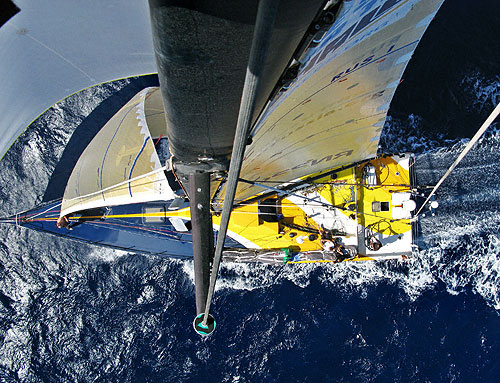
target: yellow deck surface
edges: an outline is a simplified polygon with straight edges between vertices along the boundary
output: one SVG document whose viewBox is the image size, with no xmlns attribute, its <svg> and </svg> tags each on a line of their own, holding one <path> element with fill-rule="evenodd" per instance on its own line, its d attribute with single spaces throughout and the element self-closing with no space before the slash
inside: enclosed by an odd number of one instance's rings
<svg viewBox="0 0 500 383">
<path fill-rule="evenodd" d="M 411 230 L 410 220 L 392 220 L 392 211 L 391 198 L 393 192 L 404 192 L 409 190 L 410 179 L 409 170 L 402 167 L 390 156 L 369 161 L 375 168 L 378 184 L 374 187 L 367 187 L 363 184 L 362 173 L 363 166 L 367 163 L 338 172 L 333 178 L 329 175 L 315 181 L 304 195 L 318 193 L 325 201 L 338 208 L 341 213 L 365 227 L 370 225 L 372 231 L 388 235 L 402 234 Z M 305 213 L 299 204 L 295 204 L 286 198 L 278 199 L 278 210 L 283 216 L 282 220 L 289 224 L 294 224 L 294 229 L 277 222 L 266 222 L 259 219 L 257 202 L 246 205 L 240 206 L 233 210 L 229 224 L 228 234 L 248 247 L 267 249 L 277 249 L 288 248 L 293 251 L 301 251 L 322 250 L 320 236 L 301 230 L 296 226 L 309 228 L 313 230 L 319 230 L 321 226 Z M 189 207 L 176 211 L 168 211 L 164 213 L 151 213 L 151 215 L 164 214 L 168 217 L 190 218 Z M 390 206 L 390 211 L 372 212 L 372 205 L 373 201 L 388 202 Z M 220 223 L 220 216 L 213 214 L 213 223 L 218 227 Z M 356 260 L 371 259 L 366 256 Z M 297 240 L 301 236 L 303 242 Z M 290 233 L 296 234 L 291 238 Z"/>
<path fill-rule="evenodd" d="M 355 220 L 364 227 L 371 225 L 371 230 L 388 235 L 401 234 L 410 230 L 411 226 L 409 220 L 392 220 L 392 208 L 388 211 L 372 212 L 372 201 L 386 202 L 390 204 L 392 193 L 408 191 L 410 180 L 409 170 L 405 169 L 389 156 L 369 161 L 374 165 L 379 186 L 373 187 L 366 187 L 361 176 L 364 164 L 344 170 L 336 174 L 334 180 L 330 175 L 318 180 L 308 189 L 308 193 L 316 192 L 328 202 L 334 206 L 338 207 L 345 216 Z M 319 236 L 315 235 L 315 240 L 310 240 L 311 233 L 299 229 L 287 227 L 276 222 L 259 221 L 257 202 L 233 209 L 229 225 L 229 235 L 234 234 L 242 237 L 247 241 L 246 246 L 267 249 L 289 248 L 294 251 L 306 251 L 322 249 Z M 278 201 L 278 210 L 284 217 L 284 221 L 299 226 L 319 230 L 319 224 L 306 214 L 300 207 L 284 197 Z M 167 212 L 167 216 L 174 216 L 189 217 L 189 209 L 183 211 Z M 220 222 L 220 216 L 213 215 L 213 223 L 218 226 Z M 302 237 L 303 243 L 297 243 L 297 237 Z M 291 232 L 295 233 L 295 237 L 289 237 Z"/>
</svg>

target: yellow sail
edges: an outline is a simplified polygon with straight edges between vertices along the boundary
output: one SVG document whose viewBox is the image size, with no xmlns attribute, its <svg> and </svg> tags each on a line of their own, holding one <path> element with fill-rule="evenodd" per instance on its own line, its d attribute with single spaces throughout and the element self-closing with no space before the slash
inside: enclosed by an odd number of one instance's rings
<svg viewBox="0 0 500 383">
<path fill-rule="evenodd" d="M 161 91 L 159 87 L 152 87 L 148 92 L 147 98 L 145 99 L 144 106 L 145 113 L 147 125 L 149 130 L 152 137 L 155 138 L 166 135 L 166 121 L 162 97 Z"/>
<path fill-rule="evenodd" d="M 148 122 L 157 132 L 159 128 L 152 125 L 163 123 L 156 116 L 157 111 L 155 107 L 144 103 L 150 97 L 155 98 L 157 88 L 147 88 L 139 93 L 113 116 L 100 131 L 81 155 L 68 181 L 63 198 L 61 210 L 61 216 L 88 209 L 109 206 L 151 201 L 172 199 L 176 196 L 169 185 L 159 159 L 148 127 Z"/>
</svg>

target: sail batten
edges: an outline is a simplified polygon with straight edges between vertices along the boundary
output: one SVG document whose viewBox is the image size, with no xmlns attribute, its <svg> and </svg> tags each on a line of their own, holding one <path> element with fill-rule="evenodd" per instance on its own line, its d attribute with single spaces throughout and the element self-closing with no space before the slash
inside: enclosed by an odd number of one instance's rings
<svg viewBox="0 0 500 383">
<path fill-rule="evenodd" d="M 66 215 L 79 211 L 101 207 L 143 202 L 172 199 L 176 197 L 169 185 L 164 172 L 168 168 L 162 167 L 148 127 L 148 112 L 156 113 L 153 108 L 146 107 L 146 101 L 152 96 L 151 100 L 154 104 L 159 95 L 156 88 L 147 88 L 138 94 L 113 116 L 92 141 L 82 154 L 75 167 L 68 181 L 62 204 L 61 215 Z"/>
</svg>

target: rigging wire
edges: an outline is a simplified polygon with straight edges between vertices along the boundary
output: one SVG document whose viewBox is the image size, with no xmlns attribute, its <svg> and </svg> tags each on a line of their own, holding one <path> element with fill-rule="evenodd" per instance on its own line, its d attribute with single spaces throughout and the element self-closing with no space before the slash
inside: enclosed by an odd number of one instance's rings
<svg viewBox="0 0 500 383">
<path fill-rule="evenodd" d="M 61 205 L 63 203 L 61 202 L 55 205 L 52 205 L 47 209 L 28 218 L 31 220 L 32 220 L 37 217 L 48 212 L 54 208 L 55 208 Z M 17 213 L 16 215 L 16 222 L 17 220 Z"/>
<path fill-rule="evenodd" d="M 320 203 L 320 201 L 304 196 L 290 192 L 286 191 L 284 191 L 280 189 L 250 181 L 247 181 L 243 179 L 239 180 L 246 183 L 254 184 L 253 185 L 277 192 L 278 194 L 281 193 L 303 199 L 307 201 L 315 202 L 316 203 Z M 327 207 L 331 206 L 330 204 L 324 203 L 321 205 Z"/>
<path fill-rule="evenodd" d="M 499 103 L 480 128 L 455 161 L 435 186 L 427 198 L 418 211 L 416 215 L 417 216 L 419 215 L 425 206 L 440 186 L 444 181 L 461 161 L 479 139 L 484 134 L 487 129 L 493 122 L 500 113 L 500 103 Z"/>
</svg>

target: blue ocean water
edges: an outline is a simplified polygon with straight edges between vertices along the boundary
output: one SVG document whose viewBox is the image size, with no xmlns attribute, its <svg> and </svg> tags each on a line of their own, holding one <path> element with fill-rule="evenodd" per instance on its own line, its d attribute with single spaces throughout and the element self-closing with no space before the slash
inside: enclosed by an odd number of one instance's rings
<svg viewBox="0 0 500 383">
<path fill-rule="evenodd" d="M 421 250 L 416 258 L 406 262 L 361 263 L 332 265 L 297 265 L 283 268 L 261 265 L 223 265 L 212 310 L 219 326 L 210 338 L 201 338 L 193 332 L 194 294 L 192 263 L 124 253 L 75 243 L 13 227 L 0 228 L 0 382 L 442 382 L 499 381 L 500 325 L 500 123 L 496 123 L 440 189 L 438 214 L 422 219 Z M 381 142 L 381 151 L 416 151 L 420 184 L 435 184 L 500 99 L 500 3 L 496 0 L 446 0 L 410 63 L 393 102 Z M 86 90 L 53 107 L 22 135 L 0 164 L 1 211 L 6 214 L 24 210 L 53 195 L 66 176 L 67 165 L 78 156 L 65 146 L 71 139 L 86 140 L 124 103 L 142 87 L 156 83 L 155 77 L 119 81 Z M 76 139 L 72 134 L 76 127 L 84 125 Z"/>
</svg>

